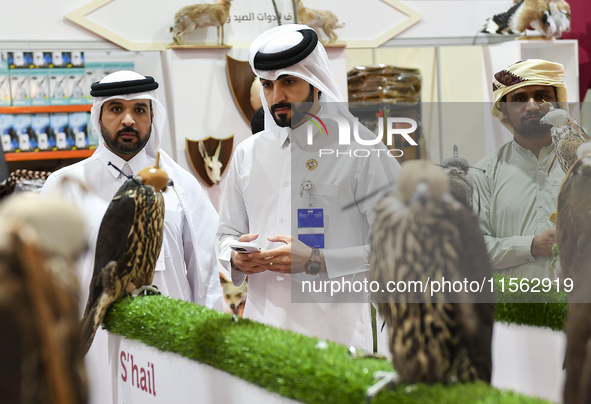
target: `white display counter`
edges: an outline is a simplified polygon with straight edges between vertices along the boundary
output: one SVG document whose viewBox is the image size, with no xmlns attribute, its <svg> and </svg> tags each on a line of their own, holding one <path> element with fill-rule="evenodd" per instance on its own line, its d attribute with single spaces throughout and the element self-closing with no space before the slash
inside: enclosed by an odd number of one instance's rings
<svg viewBox="0 0 591 404">
<path fill-rule="evenodd" d="M 237 403 L 244 404 L 289 404 L 298 402 L 268 391 L 251 383 L 209 366 L 173 353 L 162 352 L 141 342 L 129 340 L 109 333 L 109 348 L 116 347 L 110 352 L 116 352 L 116 356 L 110 358 L 112 372 L 116 380 L 117 387 L 113 389 L 113 404 L 142 404 L 159 403 L 192 404 L 196 403 L 203 404 Z"/>
<path fill-rule="evenodd" d="M 109 334 L 108 339 L 112 379 L 116 386 L 113 390 L 113 404 L 156 403 L 173 403 L 177 404 L 190 403 L 211 404 L 225 403 L 258 404 L 293 403 L 297 402 L 266 390 L 237 377 L 209 366 L 173 353 L 162 352 L 140 342 Z M 565 376 L 562 366 L 566 343 L 565 333 L 542 328 L 495 323 L 493 339 L 493 368 L 492 385 L 497 388 L 504 389 L 561 403 Z"/>
</svg>

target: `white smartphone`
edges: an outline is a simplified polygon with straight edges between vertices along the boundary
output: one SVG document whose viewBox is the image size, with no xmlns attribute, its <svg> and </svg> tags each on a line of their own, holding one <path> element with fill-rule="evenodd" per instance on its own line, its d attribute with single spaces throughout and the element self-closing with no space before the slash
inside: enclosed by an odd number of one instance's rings
<svg viewBox="0 0 591 404">
<path fill-rule="evenodd" d="M 254 253 L 262 251 L 262 247 L 255 243 L 249 242 L 236 242 L 229 245 L 229 247 L 233 250 L 238 252 L 239 253 Z"/>
</svg>

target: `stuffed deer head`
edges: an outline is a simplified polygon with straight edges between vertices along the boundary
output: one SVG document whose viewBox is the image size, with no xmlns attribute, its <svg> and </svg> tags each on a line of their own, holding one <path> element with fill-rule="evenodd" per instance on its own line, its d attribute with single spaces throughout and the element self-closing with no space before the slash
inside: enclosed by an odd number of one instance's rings
<svg viewBox="0 0 591 404">
<path fill-rule="evenodd" d="M 222 141 L 220 140 L 213 156 L 209 156 L 205 147 L 204 141 L 199 141 L 199 150 L 204 162 L 206 172 L 211 181 L 215 184 L 219 184 L 221 180 L 221 169 L 223 165 L 219 160 L 220 153 L 222 144 Z"/>
</svg>

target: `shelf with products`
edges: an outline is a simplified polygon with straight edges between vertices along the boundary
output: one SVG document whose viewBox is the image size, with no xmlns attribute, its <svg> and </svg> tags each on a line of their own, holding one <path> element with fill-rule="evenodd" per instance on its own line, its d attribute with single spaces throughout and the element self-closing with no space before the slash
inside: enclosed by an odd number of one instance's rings
<svg viewBox="0 0 591 404">
<path fill-rule="evenodd" d="M 50 151 L 28 152 L 5 153 L 5 158 L 7 162 L 27 161 L 36 160 L 51 160 L 74 159 L 78 159 L 90 157 L 94 152 L 96 150 L 82 149 L 77 150 L 66 150 Z"/>
<path fill-rule="evenodd" d="M 90 104 L 81 104 L 79 105 L 58 105 L 36 106 L 8 106 L 0 107 L 0 114 L 26 114 L 49 113 L 58 113 L 81 112 L 90 112 L 92 105 Z"/>
</svg>

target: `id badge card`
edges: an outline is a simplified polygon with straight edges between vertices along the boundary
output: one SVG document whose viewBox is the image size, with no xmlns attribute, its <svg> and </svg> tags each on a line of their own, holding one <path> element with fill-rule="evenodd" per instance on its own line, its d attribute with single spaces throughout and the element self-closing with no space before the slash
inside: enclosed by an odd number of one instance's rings
<svg viewBox="0 0 591 404">
<path fill-rule="evenodd" d="M 323 249 L 325 245 L 324 240 L 324 210 L 320 208 L 297 209 L 298 219 L 298 239 L 311 248 L 316 248 Z"/>
</svg>

